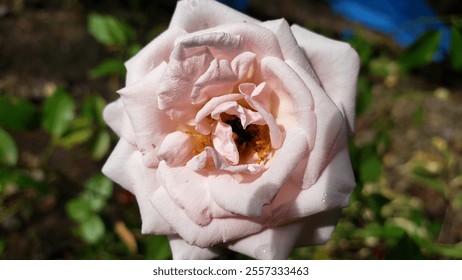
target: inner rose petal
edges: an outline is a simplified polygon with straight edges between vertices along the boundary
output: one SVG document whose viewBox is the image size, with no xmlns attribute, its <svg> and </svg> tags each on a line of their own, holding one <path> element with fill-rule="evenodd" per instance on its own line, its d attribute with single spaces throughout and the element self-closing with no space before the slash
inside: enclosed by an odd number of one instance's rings
<svg viewBox="0 0 462 280">
<path fill-rule="evenodd" d="M 238 150 L 235 143 L 233 139 L 233 131 L 231 126 L 220 121 L 216 125 L 214 131 L 212 135 L 212 141 L 215 148 L 224 158 L 232 164 L 235 165 L 239 162 L 239 155 Z"/>
<path fill-rule="evenodd" d="M 233 173 L 238 173 L 242 172 L 252 174 L 258 173 L 265 168 L 263 162 L 255 163 L 250 163 L 234 165 L 229 165 L 225 159 L 213 148 L 207 146 L 204 151 L 197 155 L 187 162 L 186 166 L 193 170 L 198 171 L 207 167 L 210 167 L 211 163 L 212 165 L 219 170 L 226 171 Z"/>
<path fill-rule="evenodd" d="M 195 130 L 203 135 L 207 135 L 211 133 L 211 124 L 207 121 L 206 117 L 211 114 L 216 107 L 225 102 L 230 101 L 236 101 L 244 98 L 244 96 L 240 94 L 228 94 L 212 98 L 198 111 L 195 118 L 196 125 Z"/>
</svg>

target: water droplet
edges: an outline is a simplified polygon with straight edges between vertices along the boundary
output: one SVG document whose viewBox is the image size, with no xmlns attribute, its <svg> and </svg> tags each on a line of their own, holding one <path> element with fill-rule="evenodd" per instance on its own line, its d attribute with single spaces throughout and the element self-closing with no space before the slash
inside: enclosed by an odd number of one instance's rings
<svg viewBox="0 0 462 280">
<path fill-rule="evenodd" d="M 264 244 L 266 245 L 262 245 L 256 248 L 254 252 L 255 254 L 256 259 L 265 260 L 269 259 L 271 258 L 270 249 L 268 244 Z"/>
<path fill-rule="evenodd" d="M 196 8 L 198 4 L 197 1 L 198 0 L 191 0 L 190 3 L 191 7 Z"/>
<path fill-rule="evenodd" d="M 322 202 L 325 203 L 326 201 L 326 199 L 323 199 Z"/>
<path fill-rule="evenodd" d="M 327 197 L 327 193 L 322 194 L 325 196 L 323 197 Z"/>
</svg>

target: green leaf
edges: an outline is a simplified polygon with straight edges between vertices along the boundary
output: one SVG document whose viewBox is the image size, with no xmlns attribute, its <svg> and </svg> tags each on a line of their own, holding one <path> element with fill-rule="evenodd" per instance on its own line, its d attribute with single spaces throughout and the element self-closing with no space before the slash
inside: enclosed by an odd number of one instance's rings
<svg viewBox="0 0 462 280">
<path fill-rule="evenodd" d="M 168 243 L 168 239 L 164 236 L 154 235 L 148 235 L 147 240 L 145 258 L 149 260 L 162 260 L 169 259 L 171 256 L 170 248 Z"/>
<path fill-rule="evenodd" d="M 367 152 L 369 153 L 362 154 L 360 159 L 359 168 L 360 178 L 362 182 L 376 182 L 380 177 L 382 169 L 382 163 L 380 159 L 377 154 L 372 152 Z"/>
<path fill-rule="evenodd" d="M 42 123 L 44 127 L 53 137 L 58 138 L 62 136 L 68 129 L 74 117 L 75 103 L 69 93 L 59 88 L 54 94 L 45 101 L 43 115 Z"/>
<path fill-rule="evenodd" d="M 0 165 L 3 165 L 12 166 L 16 165 L 18 158 L 18 149 L 14 140 L 7 132 L 0 127 Z"/>
<path fill-rule="evenodd" d="M 88 18 L 88 30 L 93 37 L 99 42 L 107 46 L 117 45 L 122 46 L 127 44 L 127 42 L 133 38 L 135 33 L 130 26 L 119 20 L 114 17 L 107 15 L 94 14 L 90 14 Z"/>
<path fill-rule="evenodd" d="M 92 120 L 86 117 L 80 117 L 72 120 L 69 128 L 67 133 L 66 133 L 57 140 L 56 144 L 57 144 L 66 148 L 71 148 L 78 145 L 88 142 L 93 134 Z"/>
<path fill-rule="evenodd" d="M 37 110 L 33 105 L 26 100 L 18 98 L 6 96 L 2 96 L 0 99 L 0 125 L 6 128 L 14 130 L 31 130 L 37 128 L 40 124 Z"/>
<path fill-rule="evenodd" d="M 462 30 L 455 27 L 453 27 L 451 31 L 451 41 L 450 56 L 452 65 L 455 70 L 461 70 L 462 68 Z"/>
<path fill-rule="evenodd" d="M 90 77 L 94 79 L 106 77 L 115 74 L 122 76 L 125 75 L 126 71 L 125 68 L 124 63 L 122 60 L 114 59 L 107 59 L 102 62 L 90 71 Z"/>
<path fill-rule="evenodd" d="M 91 215 L 89 218 L 81 222 L 80 227 L 80 232 L 81 236 L 84 240 L 90 244 L 94 244 L 98 242 L 104 236 L 105 230 L 105 226 L 101 218 L 97 215 Z"/>
<path fill-rule="evenodd" d="M 102 210 L 105 206 L 108 198 L 112 195 L 113 189 L 113 182 L 103 175 L 101 173 L 90 178 L 85 184 L 85 191 L 82 195 L 82 197 L 90 206 L 93 211 L 98 212 Z"/>
<path fill-rule="evenodd" d="M 435 53 L 439 46 L 441 38 L 441 33 L 437 31 L 429 31 L 424 34 L 410 47 L 403 53 L 400 60 L 400 64 L 404 70 L 409 70 L 429 64 L 432 60 Z"/>
<path fill-rule="evenodd" d="M 66 211 L 69 217 L 73 220 L 80 223 L 84 222 L 86 220 L 93 215 L 93 212 L 88 202 L 83 199 L 79 197 L 78 197 L 67 202 L 66 207 Z"/>
<path fill-rule="evenodd" d="M 105 122 L 103 118 L 103 111 L 106 105 L 106 102 L 101 96 L 97 95 L 92 95 L 85 98 L 83 103 L 82 110 L 82 115 L 86 117 L 91 120 L 94 120 L 98 126 L 104 127 L 106 126 Z"/>
<path fill-rule="evenodd" d="M 92 148 L 92 157 L 96 160 L 98 160 L 105 156 L 108 152 L 110 148 L 111 144 L 111 140 L 109 132 L 106 130 L 100 130 L 96 135 Z"/>
</svg>

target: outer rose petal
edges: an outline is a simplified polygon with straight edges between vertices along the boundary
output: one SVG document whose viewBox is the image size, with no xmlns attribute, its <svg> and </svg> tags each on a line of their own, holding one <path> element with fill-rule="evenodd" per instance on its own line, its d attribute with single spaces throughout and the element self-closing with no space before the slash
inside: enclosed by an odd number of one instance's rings
<svg viewBox="0 0 462 280">
<path fill-rule="evenodd" d="M 189 244 L 201 247 L 209 247 L 216 244 L 225 243 L 232 240 L 244 237 L 262 230 L 264 227 L 262 221 L 268 220 L 270 212 L 268 208 L 261 217 L 251 220 L 237 217 L 225 218 L 214 218 L 207 226 L 201 226 L 190 220 L 183 210 L 176 205 L 171 199 L 164 188 L 158 188 L 151 198 L 151 202 L 159 212 L 185 241 Z"/>
<path fill-rule="evenodd" d="M 346 140 L 346 128 L 344 127 L 343 131 L 335 144 L 336 148 L 332 150 L 328 157 L 332 159 L 326 167 L 317 181 L 314 185 L 307 189 L 300 189 L 299 185 L 292 182 L 292 184 L 287 184 L 283 187 L 275 198 L 272 204 L 273 211 L 274 225 L 286 223 L 289 221 L 298 219 L 331 209 L 344 207 L 348 206 L 350 196 L 355 184 L 354 175 L 352 171 Z"/>
<path fill-rule="evenodd" d="M 159 184 L 155 177 L 156 170 L 147 168 L 142 163 L 142 159 L 141 155 L 134 146 L 121 139 L 103 167 L 103 173 L 117 183 L 122 186 L 135 195 L 139 205 L 142 221 L 142 233 L 169 234 L 175 233 L 168 224 L 151 205 L 147 197 L 150 197 L 154 191 L 158 188 Z"/>
<path fill-rule="evenodd" d="M 168 236 L 169 241 L 173 257 L 174 260 L 191 259 L 211 259 L 217 257 L 222 253 L 223 249 L 218 247 L 213 247 L 203 248 L 188 244 L 180 237 L 176 235 Z"/>
<path fill-rule="evenodd" d="M 298 43 L 304 50 L 316 73 L 321 82 L 323 88 L 336 104 L 346 118 L 348 122 L 349 133 L 352 134 L 355 126 L 354 122 L 355 118 L 355 104 L 357 77 L 359 70 L 359 58 L 356 52 L 349 44 L 342 42 L 330 39 L 307 30 L 294 24 L 291 28 Z"/>
<path fill-rule="evenodd" d="M 253 235 L 241 239 L 235 242 L 231 242 L 227 247 L 230 249 L 252 257 L 258 259 L 286 259 L 294 247 L 322 244 L 326 242 L 331 235 L 338 220 L 341 209 L 336 209 L 307 217 L 299 222 L 282 226 L 267 229 Z"/>
<path fill-rule="evenodd" d="M 291 30 L 289 25 L 285 19 L 278 19 L 280 20 L 275 20 L 264 22 L 261 25 L 273 31 L 277 38 L 285 61 L 293 61 L 299 65 L 308 72 L 310 76 L 314 77 L 315 80 L 317 80 L 316 74 L 313 69 L 304 52 L 299 46 Z"/>
<path fill-rule="evenodd" d="M 183 29 L 173 28 L 169 28 L 164 32 L 148 44 L 133 57 L 125 63 L 127 70 L 126 85 L 129 86 L 136 82 L 143 77 L 153 69 L 163 62 L 167 62 L 174 45 L 175 39 L 187 33 Z"/>
<path fill-rule="evenodd" d="M 149 73 L 136 83 L 122 89 L 118 91 L 120 94 L 128 115 L 132 123 L 137 145 L 140 150 L 143 153 L 145 165 L 149 167 L 154 167 L 158 164 L 156 147 L 160 145 L 166 135 L 172 132 L 176 129 L 175 124 L 164 112 L 158 109 L 157 97 L 155 93 L 155 89 L 159 82 L 167 64 L 163 63 Z"/>
<path fill-rule="evenodd" d="M 317 180 L 322 171 L 331 159 L 329 155 L 343 128 L 346 124 L 342 114 L 336 105 L 324 91 L 308 73 L 302 68 L 289 60 L 288 64 L 302 79 L 305 84 L 311 91 L 315 106 L 314 112 L 316 116 L 321 116 L 316 118 L 316 137 L 314 141 L 314 147 L 310 154 L 309 153 L 308 163 L 305 169 L 303 177 L 302 188 L 310 188 Z"/>
<path fill-rule="evenodd" d="M 135 138 L 133 128 L 123 103 L 121 99 L 119 99 L 111 103 L 106 106 L 103 112 L 103 117 L 105 121 L 114 132 L 121 138 L 132 144 L 135 144 Z"/>
<path fill-rule="evenodd" d="M 234 10 L 224 5 L 217 2 L 208 0 L 204 1 L 190 0 L 178 1 L 174 14 L 170 23 L 169 28 L 181 28 L 190 33 L 200 30 L 202 30 L 220 25 L 238 22 L 258 23 L 258 21 L 248 16 Z"/>
</svg>

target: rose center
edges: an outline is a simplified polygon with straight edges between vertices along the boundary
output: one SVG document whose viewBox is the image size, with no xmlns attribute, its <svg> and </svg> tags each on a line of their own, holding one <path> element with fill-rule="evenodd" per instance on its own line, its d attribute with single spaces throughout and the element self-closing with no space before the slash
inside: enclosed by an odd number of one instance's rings
<svg viewBox="0 0 462 280">
<path fill-rule="evenodd" d="M 231 126 L 233 134 L 233 139 L 238 150 L 240 160 L 239 164 L 247 162 L 253 158 L 258 163 L 259 163 L 267 159 L 271 149 L 271 144 L 270 140 L 269 129 L 267 125 L 260 125 L 250 124 L 244 130 L 240 118 L 234 115 L 222 114 L 221 118 L 223 122 Z"/>
</svg>

